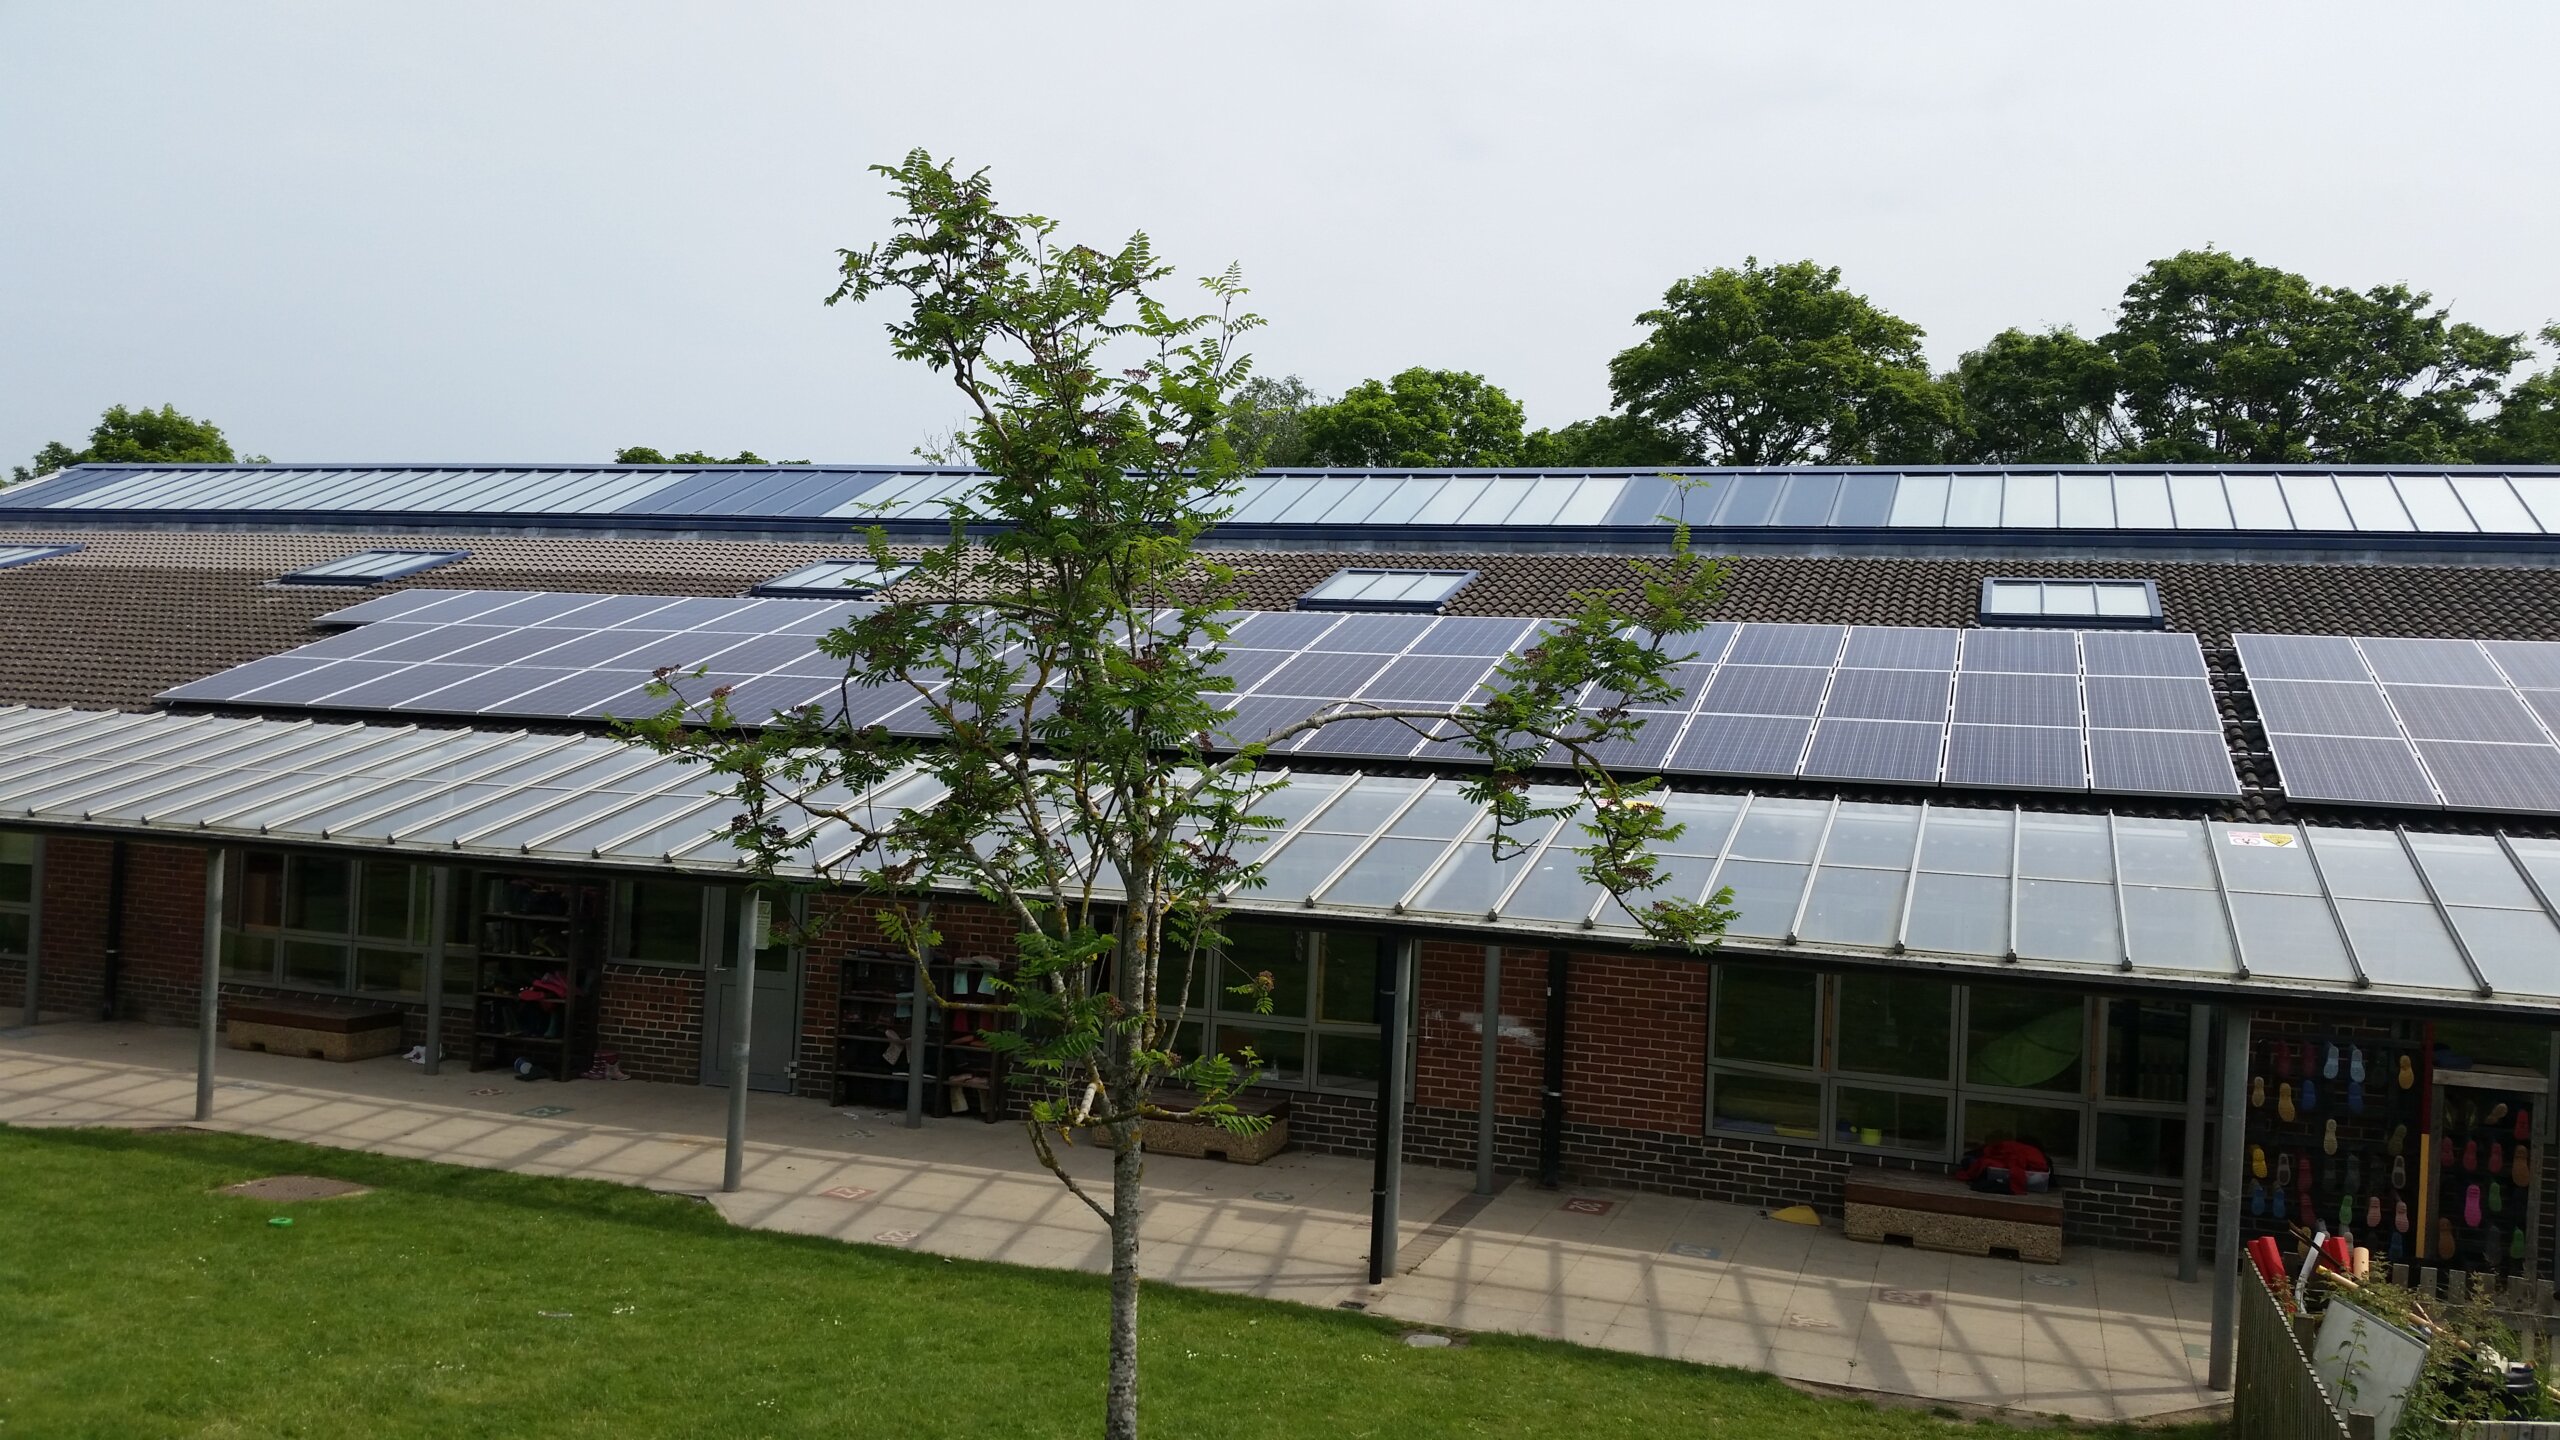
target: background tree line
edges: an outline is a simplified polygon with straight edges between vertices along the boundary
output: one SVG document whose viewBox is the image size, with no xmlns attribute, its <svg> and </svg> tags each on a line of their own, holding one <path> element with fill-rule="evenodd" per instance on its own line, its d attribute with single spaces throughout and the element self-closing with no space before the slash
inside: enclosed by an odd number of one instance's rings
<svg viewBox="0 0 2560 1440">
<path fill-rule="evenodd" d="M 1717 269 L 1675 282 L 1638 320 L 1646 335 L 1609 362 L 1610 412 L 1555 429 L 1527 429 L 1520 404 L 1479 374 L 1417 367 L 1326 400 L 1295 376 L 1252 379 L 1239 394 L 1229 434 L 1267 466 L 1567 466 L 2153 462 L 2560 463 L 2560 365 L 2511 382 L 2533 353 L 2527 338 L 2456 321 L 2426 293 L 2395 285 L 2346 290 L 2208 247 L 2150 263 L 2127 289 L 2108 334 L 2006 329 L 1942 374 L 1928 368 L 1920 328 L 1842 286 L 1840 271 L 1807 261 Z M 2560 348 L 2560 324 L 2541 335 Z"/>
</svg>

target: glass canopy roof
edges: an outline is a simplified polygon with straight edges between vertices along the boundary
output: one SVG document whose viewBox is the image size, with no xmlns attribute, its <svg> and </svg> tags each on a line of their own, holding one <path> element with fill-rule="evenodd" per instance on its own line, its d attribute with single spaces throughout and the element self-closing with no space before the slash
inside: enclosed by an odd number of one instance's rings
<svg viewBox="0 0 2560 1440">
<path fill-rule="evenodd" d="M 1719 533 L 1859 531 L 1880 539 L 1917 532 L 2127 534 L 2192 544 L 2230 544 L 2235 536 L 2319 535 L 2397 547 L 2470 535 L 2473 545 L 2560 533 L 2560 467 L 2289 467 L 1679 470 L 1699 484 L 1684 489 L 1660 471 L 1269 471 L 1242 482 L 1224 532 L 1274 535 L 1386 526 L 1416 535 L 1652 528 L 1673 517 Z M 978 484 L 977 472 L 950 468 L 854 466 L 83 466 L 0 492 L 0 516 L 231 519 L 400 517 L 419 524 L 530 520 L 667 528 L 843 529 L 843 521 L 938 527 Z"/>
<path fill-rule="evenodd" d="M 1657 852 L 1668 895 L 1693 899 L 1730 886 L 1739 915 L 1726 936 L 1732 949 L 1849 964 L 1917 965 L 2213 989 L 2386 997 L 2448 1006 L 2560 1012 L 2560 841 L 2447 834 L 1685 793 L 1664 798 L 1682 833 Z M 0 824 L 157 833 L 196 840 L 346 846 L 464 860 L 511 860 L 735 876 L 743 864 L 724 838 L 733 803 L 706 793 L 703 773 L 603 737 L 21 708 L 0 709 Z M 1517 832 L 1527 847 L 1496 860 L 1490 819 L 1449 780 L 1300 771 L 1259 807 L 1284 823 L 1253 841 L 1264 884 L 1233 896 L 1234 909 L 1328 923 L 1440 927 L 1557 944 L 1632 944 L 1643 938 L 1632 918 L 1579 874 L 1571 821 Z M 892 814 L 939 798 L 930 781 L 910 775 L 839 802 Z M 831 820 L 801 837 L 808 869 L 852 853 L 853 832 Z"/>
</svg>

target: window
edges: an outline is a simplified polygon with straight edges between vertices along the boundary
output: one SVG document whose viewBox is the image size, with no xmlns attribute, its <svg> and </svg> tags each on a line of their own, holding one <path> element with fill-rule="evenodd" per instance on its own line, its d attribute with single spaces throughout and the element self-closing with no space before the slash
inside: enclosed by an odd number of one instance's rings
<svg viewBox="0 0 2560 1440">
<path fill-rule="evenodd" d="M 38 879 L 39 842 L 36 836 L 21 832 L 0 831 L 0 956 L 25 957 L 33 940 L 35 907 L 41 890 Z"/>
<path fill-rule="evenodd" d="M 838 558 L 824 561 L 755 585 L 749 593 L 760 596 L 789 596 L 819 598 L 861 597 L 894 584 L 913 567 L 902 565 L 883 566 L 871 559 Z"/>
<path fill-rule="evenodd" d="M 420 551 L 381 549 L 360 552 L 278 576 L 279 583 L 300 585 L 369 586 L 407 577 L 468 558 L 468 551 Z"/>
<path fill-rule="evenodd" d="M 2164 621 L 2154 581 L 2134 579 L 2047 579 L 1994 577 L 1983 580 L 1977 621 L 1983 625 L 2083 628 L 2160 628 Z"/>
<path fill-rule="evenodd" d="M 1818 1143 L 1829 1148 L 1952 1161 L 1966 1148 L 1994 1138 L 2024 1138 L 2041 1145 L 2065 1171 L 2157 1179 L 2178 1177 L 2183 1163 L 2189 1012 L 2185 1004 L 2112 998 L 2092 1000 L 2061 991 L 1955 984 L 1915 975 L 1859 973 L 1825 976 L 1793 968 L 1722 964 L 1716 969 L 1709 1083 L 1709 1127 L 1718 1132 Z"/>
<path fill-rule="evenodd" d="M 691 882 L 659 880 L 624 881 L 617 889 L 614 958 L 621 962 L 671 967 L 700 968 L 704 952 L 704 931 L 713 914 L 711 887 Z"/>
<path fill-rule="evenodd" d="M 423 994 L 433 892 L 431 868 L 403 862 L 252 850 L 232 853 L 226 879 L 226 914 L 221 961 L 224 978 L 245 983 L 384 997 L 417 998 Z M 444 992 L 449 1000 L 469 995 L 471 968 L 453 957 L 469 953 L 473 933 L 470 878 L 457 872 L 452 882 Z"/>
<path fill-rule="evenodd" d="M 0 545 L 0 569 L 11 568 L 78 551 L 85 547 L 76 543 L 63 544 L 22 544 Z"/>
<path fill-rule="evenodd" d="M 1303 610 L 1342 610 L 1387 611 L 1435 614 L 1477 575 L 1472 570 L 1342 569 L 1300 598 L 1296 607 Z"/>
<path fill-rule="evenodd" d="M 1383 1043 L 1374 1008 L 1379 965 L 1392 962 L 1394 942 L 1382 937 L 1343 932 L 1302 932 L 1279 926 L 1229 922 L 1227 951 L 1213 972 L 1192 975 L 1189 1018 L 1174 1048 L 1185 1055 L 1216 1049 L 1238 1059 L 1249 1046 L 1262 1061 L 1261 1085 L 1374 1095 L 1382 1071 Z M 1229 994 L 1229 989 L 1265 972 L 1272 978 L 1270 1013 L 1256 1013 L 1252 997 Z M 1179 984 L 1182 976 L 1169 972 L 1161 978 L 1168 988 Z"/>
</svg>

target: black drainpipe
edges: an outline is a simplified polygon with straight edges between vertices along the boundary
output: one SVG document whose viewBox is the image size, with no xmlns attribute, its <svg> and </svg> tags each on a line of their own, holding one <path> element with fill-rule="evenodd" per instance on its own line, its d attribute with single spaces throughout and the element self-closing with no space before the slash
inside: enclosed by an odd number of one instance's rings
<svg viewBox="0 0 2560 1440">
<path fill-rule="evenodd" d="M 1545 1069 L 1540 1144 L 1540 1185 L 1555 1190 L 1561 1184 L 1561 1135 L 1564 1118 L 1565 1036 L 1567 1005 L 1567 951 L 1550 950 L 1546 991 L 1547 1009 L 1544 1055 Z"/>
<path fill-rule="evenodd" d="M 127 848 L 124 839 L 112 841 L 104 946 L 101 1009 L 100 1019 L 111 1021 L 117 1018 L 118 992 L 123 947 L 125 886 L 127 870 Z"/>
</svg>

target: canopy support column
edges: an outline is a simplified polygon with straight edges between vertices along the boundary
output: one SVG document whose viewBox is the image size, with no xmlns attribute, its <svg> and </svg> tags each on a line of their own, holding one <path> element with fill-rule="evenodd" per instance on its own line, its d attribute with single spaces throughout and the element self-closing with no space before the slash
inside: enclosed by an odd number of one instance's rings
<svg viewBox="0 0 2560 1440">
<path fill-rule="evenodd" d="M 1498 944 L 1485 946 L 1484 962 L 1475 1194 L 1489 1197 L 1495 1193 L 1495 1160 L 1500 1019 L 1501 948 Z"/>
<path fill-rule="evenodd" d="M 2206 1094 L 2209 1069 L 2212 1008 L 2199 1003 L 2190 1005 L 2185 1126 L 2183 1157 L 2178 1279 L 2183 1283 L 2192 1283 L 2198 1276 L 2202 1191 L 2207 1115 Z"/>
<path fill-rule="evenodd" d="M 34 884 L 31 889 L 25 949 L 24 1025 L 32 1028 L 41 1022 L 40 986 L 42 965 L 42 923 L 44 910 L 45 840 L 40 835 L 34 840 L 35 850 Z"/>
<path fill-rule="evenodd" d="M 1556 949 L 1549 952 L 1546 998 L 1547 1003 L 1539 1167 L 1539 1186 L 1552 1190 L 1560 1187 L 1562 1132 L 1565 1115 L 1565 1049 L 1568 1008 L 1568 951 Z"/>
<path fill-rule="evenodd" d="M 427 1004 L 424 1020 L 423 1073 L 431 1077 L 439 1074 L 443 1041 L 444 999 L 444 974 L 450 940 L 449 927 L 451 884 L 451 866 L 437 864 L 430 869 L 430 897 L 431 911 L 423 987 Z"/>
<path fill-rule="evenodd" d="M 2212 1279 L 2212 1327 L 2209 1354 L 2209 1388 L 2228 1391 L 2233 1385 L 2236 1343 L 2237 1277 L 2240 1261 L 2241 1175 L 2244 1162 L 2245 1130 L 2244 1106 L 2250 1043 L 2250 1017 L 2245 1003 L 2226 1003 L 2220 1006 L 2223 1031 L 2220 1113 L 2216 1172 L 2215 1273 Z"/>
<path fill-rule="evenodd" d="M 1377 971 L 1376 1008 L 1381 1034 L 1382 1071 L 1378 1087 L 1374 1150 L 1371 1245 L 1367 1275 L 1370 1285 L 1382 1284 L 1394 1271 L 1398 1241 L 1398 1209 L 1404 1092 L 1404 1038 L 1401 1018 L 1414 945 L 1410 940 L 1397 940 Z"/>
<path fill-rule="evenodd" d="M 929 1031 L 928 992 L 930 949 L 920 949 L 910 983 L 910 1034 L 907 1047 L 908 1081 L 903 1128 L 922 1129 L 925 1101 L 925 1061 Z"/>
<path fill-rule="evenodd" d="M 225 851 L 214 846 L 205 852 L 204 906 L 198 1025 L 197 1084 L 194 1117 L 197 1121 L 210 1121 L 213 1111 L 214 1070 L 219 1021 L 222 925 L 224 915 Z"/>
<path fill-rule="evenodd" d="M 724 1166 L 722 1192 L 734 1193 L 740 1189 L 743 1169 L 747 1097 L 750 1083 L 752 1016 L 757 952 L 762 935 L 763 898 L 751 889 L 738 891 L 738 918 L 734 964 L 735 986 L 731 1009 L 732 1040 Z"/>
</svg>

